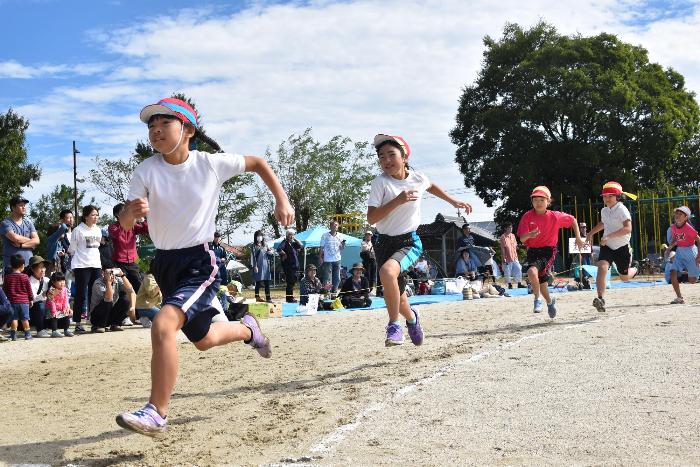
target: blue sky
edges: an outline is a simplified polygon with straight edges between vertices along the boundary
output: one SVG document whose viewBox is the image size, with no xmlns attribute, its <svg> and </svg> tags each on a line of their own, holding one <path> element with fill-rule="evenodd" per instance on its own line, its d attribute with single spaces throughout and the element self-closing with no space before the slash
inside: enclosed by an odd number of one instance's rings
<svg viewBox="0 0 700 467">
<path fill-rule="evenodd" d="M 698 1 L 583 0 L 578 2 L 501 0 L 389 0 L 377 1 L 229 2 L 205 0 L 196 4 L 179 0 L 117 1 L 0 0 L 0 39 L 4 45 L 0 50 L 0 112 L 12 108 L 31 122 L 27 140 L 31 162 L 40 162 L 45 175 L 24 194 L 33 202 L 59 184 L 72 182 L 71 140 L 76 140 L 79 148 L 79 176 L 84 177 L 95 155 L 127 158 L 137 141 L 146 139 L 145 127 L 137 120 L 140 107 L 177 91 L 195 99 L 208 131 L 227 151 L 260 155 L 289 136 L 313 126 L 315 138 L 325 140 L 340 133 L 355 140 L 370 140 L 376 132 L 402 134 L 412 144 L 414 165 L 447 190 L 460 195 L 476 207 L 472 220 L 488 220 L 493 212 L 465 189 L 454 162 L 454 146 L 448 141 L 462 87 L 475 79 L 481 60 L 484 35 L 498 37 L 507 21 L 529 26 L 542 19 L 556 26 L 562 34 L 609 32 L 648 49 L 651 60 L 682 72 L 689 90 L 700 92 L 700 6 Z M 454 214 L 441 200 L 424 199 L 423 221 L 431 221 L 438 212 Z M 96 191 L 84 185 L 106 208 L 112 205 Z M 239 238 L 248 238 L 242 228 Z"/>
</svg>

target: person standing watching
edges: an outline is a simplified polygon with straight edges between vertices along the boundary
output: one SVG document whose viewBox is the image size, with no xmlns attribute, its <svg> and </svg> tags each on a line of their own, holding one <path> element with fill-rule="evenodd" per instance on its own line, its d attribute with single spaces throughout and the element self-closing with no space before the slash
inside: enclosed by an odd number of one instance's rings
<svg viewBox="0 0 700 467">
<path fill-rule="evenodd" d="M 21 196 L 15 196 L 9 202 L 11 213 L 9 217 L 0 223 L 0 235 L 3 241 L 3 259 L 4 271 L 6 274 L 12 272 L 11 261 L 11 257 L 19 253 L 24 258 L 24 266 L 29 265 L 29 260 L 33 255 L 32 250 L 39 245 L 40 240 L 33 222 L 25 217 L 26 213 L 26 206 L 29 201 Z"/>
<path fill-rule="evenodd" d="M 112 253 L 111 258 L 114 266 L 120 269 L 128 279 L 137 294 L 140 288 L 142 280 L 141 272 L 137 263 L 138 257 L 136 249 L 136 239 L 137 235 L 148 235 L 148 224 L 146 220 L 135 223 L 133 228 L 129 230 L 123 228 L 120 223 L 119 218 L 120 214 L 124 206 L 121 202 L 113 207 L 113 214 L 116 221 L 108 226 L 108 233 L 112 243 Z"/>
<path fill-rule="evenodd" d="M 372 240 L 373 232 L 369 230 L 365 232 L 360 251 L 360 255 L 369 285 L 370 293 L 374 290 L 376 279 L 377 269 L 376 254 Z"/>
<path fill-rule="evenodd" d="M 289 303 L 298 303 L 294 297 L 293 290 L 296 283 L 299 264 L 298 253 L 304 246 L 294 236 L 296 232 L 292 229 L 287 229 L 285 238 L 276 249 L 280 254 L 286 280 L 286 301 Z"/>
<path fill-rule="evenodd" d="M 334 295 L 340 282 L 340 272 L 341 254 L 346 242 L 340 236 L 338 230 L 339 223 L 333 219 L 330 223 L 330 231 L 323 234 L 320 241 L 320 262 L 323 269 L 323 280 L 324 284 L 331 282 L 332 286 L 331 291 Z"/>
<path fill-rule="evenodd" d="M 504 226 L 504 232 L 499 238 L 499 242 L 501 250 L 503 263 L 502 264 L 505 278 L 509 289 L 512 289 L 512 281 L 516 279 L 518 288 L 523 288 L 527 287 L 522 282 L 522 268 L 518 258 L 517 247 L 517 241 L 515 236 L 512 232 L 512 223 L 506 223 Z"/>
<path fill-rule="evenodd" d="M 227 266 L 228 260 L 228 255 L 225 248 L 221 243 L 221 233 L 217 231 L 214 234 L 214 238 L 212 243 L 211 248 L 216 258 L 217 265 L 219 268 L 218 275 L 221 282 L 221 285 L 226 286 L 230 281 L 228 274 Z"/>
</svg>

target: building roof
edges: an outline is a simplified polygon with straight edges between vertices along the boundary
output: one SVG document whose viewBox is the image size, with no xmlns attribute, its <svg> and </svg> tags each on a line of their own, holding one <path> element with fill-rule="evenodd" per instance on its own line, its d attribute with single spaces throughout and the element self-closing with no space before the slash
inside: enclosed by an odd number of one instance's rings
<svg viewBox="0 0 700 467">
<path fill-rule="evenodd" d="M 438 214 L 434 222 L 430 224 L 421 224 L 416 231 L 419 236 L 441 236 L 453 228 L 461 229 L 462 225 L 467 222 L 463 217 L 449 216 Z M 484 222 L 474 222 L 469 223 L 471 234 L 492 242 L 497 240 L 495 233 L 495 222 L 490 221 Z"/>
</svg>

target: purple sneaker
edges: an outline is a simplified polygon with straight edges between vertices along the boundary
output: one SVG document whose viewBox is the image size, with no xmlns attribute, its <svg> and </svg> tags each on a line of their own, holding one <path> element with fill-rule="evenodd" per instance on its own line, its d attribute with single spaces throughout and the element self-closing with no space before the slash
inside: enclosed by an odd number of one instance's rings
<svg viewBox="0 0 700 467">
<path fill-rule="evenodd" d="M 250 341 L 244 342 L 250 345 L 264 358 L 270 358 L 272 353 L 270 341 L 262 332 L 256 317 L 246 313 L 240 321 L 251 330 L 252 337 Z"/>
<path fill-rule="evenodd" d="M 128 412 L 119 414 L 116 418 L 117 424 L 123 428 L 133 431 L 137 433 L 156 438 L 163 438 L 167 432 L 167 420 L 159 415 L 154 405 L 148 403 L 146 406 L 132 413 Z"/>
<path fill-rule="evenodd" d="M 411 309 L 415 315 L 416 323 L 412 325 L 407 323 L 408 333 L 412 343 L 417 346 L 422 345 L 424 336 L 420 321 L 419 314 L 417 308 L 411 307 Z"/>
<path fill-rule="evenodd" d="M 386 335 L 385 346 L 389 347 L 390 346 L 403 345 L 404 341 L 403 331 L 401 325 L 390 322 L 386 328 Z"/>
</svg>

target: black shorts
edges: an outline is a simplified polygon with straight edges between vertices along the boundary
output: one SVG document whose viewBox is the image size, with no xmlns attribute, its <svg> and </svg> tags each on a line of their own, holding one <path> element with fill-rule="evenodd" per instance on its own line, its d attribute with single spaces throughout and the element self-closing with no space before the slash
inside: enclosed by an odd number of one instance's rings
<svg viewBox="0 0 700 467">
<path fill-rule="evenodd" d="M 528 248 L 527 251 L 526 260 L 523 266 L 525 270 L 527 270 L 532 267 L 536 267 L 538 271 L 539 284 L 548 283 L 552 278 L 550 271 L 551 268 L 557 253 L 556 247 L 541 247 L 539 248 Z"/>
<path fill-rule="evenodd" d="M 403 294 L 407 282 L 406 273 L 409 267 L 416 263 L 423 250 L 422 243 L 415 231 L 396 236 L 379 234 L 377 243 L 375 246 L 375 252 L 377 260 L 377 267 L 381 268 L 386 261 L 392 259 L 398 262 L 400 266 L 400 273 L 398 278 L 398 282 L 400 294 Z"/>
<path fill-rule="evenodd" d="M 157 250 L 152 267 L 154 276 L 163 296 L 162 305 L 170 304 L 179 308 L 186 314 L 186 321 L 182 329 L 184 333 L 191 342 L 197 342 L 206 336 L 210 328 L 212 318 L 220 312 L 212 306 L 212 302 L 215 297 L 220 285 L 215 255 L 208 245 L 204 244 L 182 249 L 168 250 Z"/>
<path fill-rule="evenodd" d="M 610 264 L 615 263 L 619 274 L 622 275 L 627 275 L 629 269 L 631 265 L 632 257 L 629 244 L 613 250 L 606 245 L 601 246 L 599 254 L 598 261 L 605 261 Z"/>
</svg>

